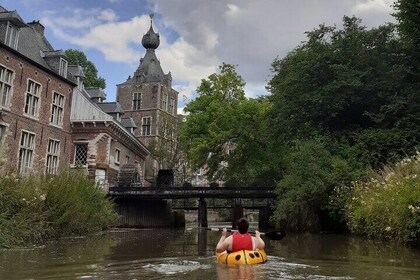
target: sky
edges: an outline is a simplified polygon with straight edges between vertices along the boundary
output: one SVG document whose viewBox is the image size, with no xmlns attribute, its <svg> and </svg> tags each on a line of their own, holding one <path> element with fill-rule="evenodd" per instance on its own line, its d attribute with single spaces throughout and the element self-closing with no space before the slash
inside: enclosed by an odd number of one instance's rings
<svg viewBox="0 0 420 280">
<path fill-rule="evenodd" d="M 149 14 L 154 14 L 153 29 L 160 34 L 161 41 L 156 53 L 165 74 L 171 71 L 173 88 L 179 92 L 178 112 L 181 113 L 186 104 L 197 96 L 195 91 L 203 79 L 214 73 L 218 73 L 218 68 L 223 62 L 235 65 L 238 73 L 246 81 L 245 91 L 247 97 L 256 97 L 269 94 L 265 88 L 272 76 L 271 65 L 276 58 L 283 58 L 306 39 L 305 32 L 316 29 L 320 24 L 341 27 L 343 15 L 359 17 L 367 28 L 373 28 L 388 22 L 395 22 L 392 5 L 395 0 L 68 0 L 64 1 L 50 0 L 0 0 L 0 5 L 9 10 L 16 10 L 25 22 L 39 20 L 45 27 L 45 36 L 56 50 L 76 49 L 84 52 L 89 60 L 95 64 L 98 70 L 98 76 L 105 78 L 107 86 L 105 90 L 108 102 L 115 101 L 116 85 L 124 82 L 138 67 L 140 59 L 146 53 L 140 41 L 151 25 Z"/>
</svg>

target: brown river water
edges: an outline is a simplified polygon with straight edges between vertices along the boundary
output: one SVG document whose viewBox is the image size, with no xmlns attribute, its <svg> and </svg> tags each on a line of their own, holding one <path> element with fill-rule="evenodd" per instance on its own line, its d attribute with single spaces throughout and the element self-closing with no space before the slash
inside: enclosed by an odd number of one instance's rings
<svg viewBox="0 0 420 280">
<path fill-rule="evenodd" d="M 221 233 L 197 229 L 195 224 L 179 229 L 116 229 L 93 235 L 73 238 L 67 238 L 51 241 L 41 246 L 16 249 L 0 250 L 0 280 L 31 279 L 156 279 L 162 280 L 169 279 L 216 279 L 220 280 L 229 279 L 313 279 L 318 280 L 379 279 L 420 280 L 420 249 L 408 248 L 395 244 L 376 242 L 353 236 L 326 234 L 289 234 L 281 241 L 266 240 L 266 250 L 269 259 L 267 263 L 251 266 L 226 266 L 215 263 L 214 250 Z"/>
</svg>

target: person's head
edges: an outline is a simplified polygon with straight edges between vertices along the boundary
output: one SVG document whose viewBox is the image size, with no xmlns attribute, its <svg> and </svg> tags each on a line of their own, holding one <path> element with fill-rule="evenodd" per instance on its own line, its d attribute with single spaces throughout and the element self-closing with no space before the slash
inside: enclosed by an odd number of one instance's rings
<svg viewBox="0 0 420 280">
<path fill-rule="evenodd" d="M 240 218 L 237 222 L 238 231 L 242 234 L 247 233 L 249 226 L 249 222 L 244 218 Z"/>
</svg>

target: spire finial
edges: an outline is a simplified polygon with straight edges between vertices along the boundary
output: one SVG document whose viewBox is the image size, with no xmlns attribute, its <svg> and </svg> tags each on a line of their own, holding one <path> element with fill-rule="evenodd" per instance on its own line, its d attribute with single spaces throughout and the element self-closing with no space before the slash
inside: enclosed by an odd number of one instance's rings
<svg viewBox="0 0 420 280">
<path fill-rule="evenodd" d="M 154 13 L 150 13 L 149 15 L 151 23 L 152 25 L 153 16 L 154 18 Z"/>
</svg>

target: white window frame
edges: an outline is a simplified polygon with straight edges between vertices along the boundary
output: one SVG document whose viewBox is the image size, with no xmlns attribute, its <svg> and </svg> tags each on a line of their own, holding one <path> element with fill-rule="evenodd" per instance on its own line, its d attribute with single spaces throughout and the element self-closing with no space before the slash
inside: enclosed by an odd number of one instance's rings
<svg viewBox="0 0 420 280">
<path fill-rule="evenodd" d="M 33 160 L 35 152 L 35 136 L 37 136 L 33 133 L 28 131 L 22 130 L 21 133 L 21 137 L 19 143 L 18 166 L 18 173 L 22 175 L 28 175 L 32 169 L 33 164 Z"/>
<path fill-rule="evenodd" d="M 133 102 L 132 106 L 133 110 L 140 110 L 142 107 L 143 93 L 138 92 L 134 92 L 133 95 Z"/>
<path fill-rule="evenodd" d="M 8 108 L 10 107 L 10 103 L 11 97 L 13 91 L 13 87 L 14 71 L 0 64 L 0 108 Z"/>
<path fill-rule="evenodd" d="M 54 91 L 53 94 L 51 106 L 52 107 L 51 112 L 51 118 L 50 120 L 51 124 L 61 127 L 63 126 L 63 121 L 64 109 L 65 99 L 64 95 Z"/>
<path fill-rule="evenodd" d="M 52 174 L 56 175 L 58 172 L 59 163 L 60 155 L 60 141 L 55 139 L 50 138 L 48 142 L 47 148 L 46 163 L 46 174 Z"/>
<path fill-rule="evenodd" d="M 151 130 L 152 132 L 152 117 L 148 116 L 142 118 L 142 132 L 141 130 L 142 136 L 148 136 L 152 135 Z"/>
<path fill-rule="evenodd" d="M 126 155 L 125 159 L 125 163 L 128 164 L 129 164 L 130 160 L 130 156 L 128 155 Z"/>
<path fill-rule="evenodd" d="M 33 117 L 38 118 L 39 112 L 39 106 L 40 108 L 42 86 L 41 84 L 31 79 L 28 79 L 27 84 L 25 98 L 25 102 L 24 111 L 25 115 Z"/>
<path fill-rule="evenodd" d="M 10 22 L 8 22 L 7 25 L 5 37 L 5 44 L 14 49 L 17 49 L 18 42 L 19 36 L 19 28 Z"/>
</svg>

